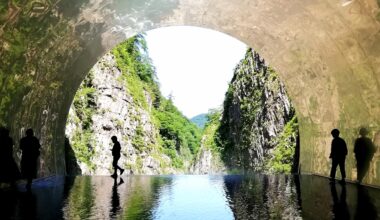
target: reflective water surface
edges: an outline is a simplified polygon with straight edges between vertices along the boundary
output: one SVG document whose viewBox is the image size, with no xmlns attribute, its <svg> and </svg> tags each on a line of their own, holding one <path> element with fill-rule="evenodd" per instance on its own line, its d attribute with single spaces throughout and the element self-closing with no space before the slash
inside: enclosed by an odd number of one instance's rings
<svg viewBox="0 0 380 220">
<path fill-rule="evenodd" d="M 312 219 L 377 219 L 380 212 L 380 190 L 347 183 L 346 185 L 330 184 L 326 178 L 314 176 L 270 176 L 262 175 L 242 176 L 238 175 L 214 176 L 179 175 L 181 176 L 125 176 L 115 179 L 105 176 L 99 176 L 57 177 L 40 180 L 34 183 L 31 193 L 24 192 L 22 185 L 17 192 L 5 189 L 0 190 L 0 219 L 177 219 L 217 219 Z"/>
</svg>

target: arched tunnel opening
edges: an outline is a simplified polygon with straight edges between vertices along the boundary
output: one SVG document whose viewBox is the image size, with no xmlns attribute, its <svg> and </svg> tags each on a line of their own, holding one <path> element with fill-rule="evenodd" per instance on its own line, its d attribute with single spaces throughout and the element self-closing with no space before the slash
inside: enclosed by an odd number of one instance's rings
<svg viewBox="0 0 380 220">
<path fill-rule="evenodd" d="M 208 174 L 265 172 L 272 173 L 298 173 L 299 151 L 298 125 L 294 107 L 279 76 L 257 52 L 236 40 L 217 32 L 205 29 L 181 26 L 154 30 L 145 34 L 138 34 L 118 45 L 100 59 L 88 73 L 78 90 L 71 105 L 66 125 L 66 144 L 65 149 L 66 173 L 70 175 L 110 175 L 113 171 L 111 164 L 112 156 L 109 150 L 112 148 L 111 136 L 116 136 L 121 144 L 120 164 L 129 174 Z M 202 125 L 194 126 L 193 120 L 199 120 Z M 154 64 L 160 66 L 158 70 Z M 150 44 L 154 50 L 149 49 Z"/>
<path fill-rule="evenodd" d="M 28 128 L 33 128 L 42 146 L 40 156 L 39 177 L 64 175 L 66 167 L 64 157 L 65 127 L 69 108 L 77 89 L 90 69 L 102 55 L 124 40 L 138 33 L 159 27 L 182 25 L 205 27 L 231 35 L 256 49 L 277 70 L 287 89 L 296 109 L 300 131 L 300 165 L 303 176 L 297 180 L 291 180 L 287 177 L 259 177 L 247 180 L 223 178 L 224 189 L 229 195 L 233 195 L 232 204 L 246 204 L 248 208 L 224 213 L 231 218 L 246 219 L 260 212 L 251 207 L 257 207 L 255 202 L 264 197 L 267 208 L 276 192 L 271 184 L 278 183 L 291 188 L 275 188 L 284 191 L 294 191 L 300 198 L 289 216 L 296 216 L 300 211 L 303 218 L 315 218 L 315 212 L 324 219 L 329 219 L 332 215 L 357 216 L 370 215 L 369 220 L 377 217 L 377 190 L 351 185 L 327 185 L 327 180 L 316 176 L 329 176 L 331 165 L 330 158 L 331 129 L 338 128 L 346 142 L 348 150 L 346 162 L 347 180 L 357 180 L 355 145 L 361 137 L 360 130 L 365 127 L 370 144 L 375 148 L 363 185 L 379 186 L 378 164 L 379 160 L 378 143 L 379 120 L 377 116 L 380 108 L 379 97 L 380 55 L 379 36 L 379 2 L 374 0 L 366 1 L 296 1 L 292 2 L 258 1 L 234 1 L 222 0 L 200 1 L 181 0 L 111 1 L 63 1 L 8 1 L 0 3 L 0 124 L 9 128 L 16 147 Z M 133 208 L 133 212 L 135 203 L 118 196 L 118 184 L 123 187 L 127 185 L 117 182 L 97 180 L 83 177 L 71 181 L 71 186 L 77 193 L 68 193 L 62 185 L 55 189 L 52 181 L 36 183 L 35 191 L 48 189 L 44 195 L 59 195 L 66 198 L 73 198 L 70 203 L 75 210 L 62 217 L 62 212 L 48 213 L 59 218 L 86 218 L 99 199 L 91 184 L 98 181 L 97 189 L 108 185 L 111 207 L 120 210 L 118 202 Z M 35 215 L 37 208 L 47 204 L 44 198 L 35 193 L 19 197 L 2 191 L 2 207 L 9 216 Z M 166 178 L 150 179 L 128 180 L 129 186 L 143 187 L 144 192 L 154 192 L 158 189 L 150 186 L 162 186 L 164 192 Z M 147 199 L 146 210 L 154 210 L 159 213 L 161 209 L 154 199 Z M 34 204 L 25 212 L 16 211 L 9 204 Z M 315 198 L 328 202 L 318 207 L 310 207 Z M 330 209 L 329 204 L 345 207 L 342 212 Z M 77 195 L 92 195 L 79 204 Z M 263 194 L 250 191 L 251 187 L 262 189 Z M 268 218 L 269 214 L 277 213 L 267 212 L 262 214 L 262 218 Z M 58 203 L 53 206 L 60 208 L 60 199 L 52 199 Z M 240 191 L 235 187 L 246 185 L 245 190 Z M 20 158 L 20 154 L 14 151 L 14 158 Z M 156 198 L 152 193 L 143 198 Z M 132 195 L 127 189 L 123 195 Z M 284 201 L 293 201 L 284 196 Z"/>
</svg>

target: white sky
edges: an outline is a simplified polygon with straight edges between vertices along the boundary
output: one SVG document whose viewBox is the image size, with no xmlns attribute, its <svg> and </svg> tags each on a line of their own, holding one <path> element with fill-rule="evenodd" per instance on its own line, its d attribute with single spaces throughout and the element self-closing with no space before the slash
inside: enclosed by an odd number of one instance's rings
<svg viewBox="0 0 380 220">
<path fill-rule="evenodd" d="M 156 68 L 157 74 L 160 84 L 161 91 L 166 98 L 171 92 L 174 98 L 174 104 L 181 110 L 183 114 L 189 118 L 202 113 L 207 113 L 209 109 L 218 107 L 222 105 L 229 81 L 232 80 L 233 70 L 236 65 L 244 56 L 247 46 L 243 43 L 225 34 L 211 30 L 201 28 L 180 26 L 155 29 L 147 32 L 146 40 L 148 44 L 149 54 Z"/>
</svg>

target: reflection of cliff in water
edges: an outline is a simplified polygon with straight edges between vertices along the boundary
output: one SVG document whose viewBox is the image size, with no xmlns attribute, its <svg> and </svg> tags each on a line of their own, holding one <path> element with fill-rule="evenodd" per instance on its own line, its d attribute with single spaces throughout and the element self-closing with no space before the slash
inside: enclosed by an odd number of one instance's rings
<svg viewBox="0 0 380 220">
<path fill-rule="evenodd" d="M 81 177 L 76 177 L 64 205 L 63 211 L 65 219 L 74 219 L 79 217 L 81 219 L 106 219 L 110 217 L 117 219 L 151 219 L 153 215 L 151 211 L 157 204 L 161 187 L 171 184 L 171 178 L 142 176 L 123 177 L 122 184 L 117 185 L 117 192 L 115 192 L 115 181 L 113 178 L 98 176 L 83 176 Z M 117 211 L 115 211 L 113 206 L 115 201 L 115 193 L 119 196 L 117 203 L 118 203 Z M 118 178 L 117 183 L 122 182 Z"/>
<path fill-rule="evenodd" d="M 310 175 L 303 175 L 299 177 L 287 176 L 268 176 L 262 175 L 242 176 L 238 175 L 222 176 L 186 175 L 182 176 L 123 176 L 123 181 L 119 176 L 116 180 L 107 176 L 87 176 L 47 178 L 33 182 L 32 193 L 25 193 L 23 185 L 19 186 L 19 191 L 0 189 L 0 219 L 167 219 L 241 219 L 245 220 L 256 219 L 367 219 L 379 219 L 380 209 L 380 189 L 372 188 L 348 183 L 344 186 L 337 184 L 330 184 L 327 178 Z"/>
<path fill-rule="evenodd" d="M 241 176 L 225 176 L 224 181 L 225 179 L 226 192 L 229 199 L 231 209 L 233 210 L 235 219 L 280 219 L 289 218 L 293 219 L 297 218 L 301 218 L 299 195 L 299 189 L 296 185 L 297 182 L 290 176 L 276 176 L 254 175 L 245 177 Z"/>
</svg>

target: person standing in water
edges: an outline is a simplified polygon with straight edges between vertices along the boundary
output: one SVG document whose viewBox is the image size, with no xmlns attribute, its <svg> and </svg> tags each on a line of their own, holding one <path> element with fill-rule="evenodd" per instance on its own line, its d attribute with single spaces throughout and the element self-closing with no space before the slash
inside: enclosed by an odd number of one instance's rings
<svg viewBox="0 0 380 220">
<path fill-rule="evenodd" d="M 118 166 L 118 160 L 120 159 L 121 153 L 120 155 L 121 148 L 120 143 L 118 141 L 116 136 L 112 136 L 111 139 L 114 144 L 112 150 L 113 162 L 112 164 L 114 168 L 114 172 L 111 176 L 115 178 L 116 176 L 117 178 L 117 170 L 120 170 L 120 175 L 122 175 L 124 171 L 125 170 Z"/>
<path fill-rule="evenodd" d="M 341 173 L 342 178 L 341 182 L 344 183 L 345 181 L 346 174 L 345 169 L 345 162 L 346 156 L 348 152 L 346 142 L 341 138 L 339 136 L 340 133 L 338 129 L 334 129 L 330 132 L 333 137 L 333 139 L 331 145 L 331 152 L 330 157 L 332 160 L 332 165 L 330 175 L 330 181 L 335 181 L 336 168 L 339 165 Z"/>
<path fill-rule="evenodd" d="M 37 160 L 40 154 L 40 148 L 41 146 L 38 139 L 35 137 L 32 129 L 28 129 L 26 132 L 26 137 L 23 137 L 20 141 L 20 148 L 22 152 L 21 165 L 22 176 L 27 179 L 27 183 L 26 188 L 28 191 L 31 190 L 32 181 L 37 175 Z"/>
</svg>

